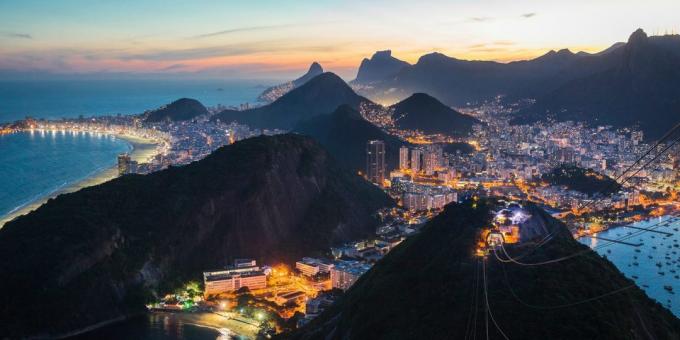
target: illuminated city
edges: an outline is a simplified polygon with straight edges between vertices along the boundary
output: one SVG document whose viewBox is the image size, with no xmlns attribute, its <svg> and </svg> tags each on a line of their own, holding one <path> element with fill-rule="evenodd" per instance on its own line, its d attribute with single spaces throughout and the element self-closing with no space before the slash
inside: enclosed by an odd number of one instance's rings
<svg viewBox="0 0 680 340">
<path fill-rule="evenodd" d="M 299 340 L 428 339 L 680 339 L 680 56 L 676 1 L 497 1 L 247 2 L 223 1 L 51 2 L 27 1 L 0 4 L 0 233 L 0 303 L 0 339 Z"/>
</svg>

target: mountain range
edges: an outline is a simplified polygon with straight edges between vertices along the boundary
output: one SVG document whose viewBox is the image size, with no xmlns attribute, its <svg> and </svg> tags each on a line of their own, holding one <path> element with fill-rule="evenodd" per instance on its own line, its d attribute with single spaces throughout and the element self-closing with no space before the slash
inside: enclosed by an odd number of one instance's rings
<svg viewBox="0 0 680 340">
<path fill-rule="evenodd" d="M 144 120 L 147 122 L 176 121 L 183 121 L 190 120 L 198 116 L 208 114 L 207 110 L 198 100 L 187 98 L 181 98 L 163 107 L 144 113 Z"/>
<path fill-rule="evenodd" d="M 617 43 L 599 53 L 574 53 L 568 50 L 551 51 L 536 59 L 506 63 L 461 60 L 438 53 L 425 54 L 414 65 L 405 65 L 395 74 L 386 75 L 382 80 L 357 81 L 361 94 L 380 102 L 395 102 L 418 92 L 424 92 L 437 98 L 447 105 L 457 107 L 481 102 L 503 94 L 508 101 L 524 98 L 537 99 L 535 104 L 521 112 L 515 123 L 523 123 L 551 117 L 560 120 L 578 119 L 595 124 L 609 124 L 619 127 L 638 124 L 650 138 L 658 138 L 665 128 L 676 121 L 680 111 L 680 35 L 669 35 L 648 37 L 642 30 L 636 30 L 625 43 Z M 366 64 L 362 73 L 370 73 L 371 66 L 380 69 L 372 63 Z"/>
<path fill-rule="evenodd" d="M 395 204 L 382 191 L 338 165 L 318 143 L 307 137 L 289 134 L 270 137 L 254 137 L 219 149 L 200 161 L 146 175 L 127 175 L 102 184 L 59 196 L 30 213 L 7 223 L 0 231 L 0 287 L 5 292 L 0 312 L 0 333 L 3 338 L 50 337 L 143 311 L 150 297 L 170 291 L 189 280 L 200 280 L 201 271 L 224 267 L 235 258 L 252 258 L 264 263 L 292 262 L 300 257 L 323 253 L 329 246 L 372 235 L 378 223 L 373 215 L 377 209 Z"/>
<path fill-rule="evenodd" d="M 607 54 L 596 58 L 606 59 L 607 68 L 583 77 L 574 79 L 565 83 L 555 90 L 538 98 L 535 104 L 521 112 L 515 123 L 525 123 L 550 117 L 560 120 L 588 121 L 601 125 L 611 125 L 619 127 L 638 125 L 650 138 L 658 138 L 671 126 L 677 124 L 680 119 L 680 37 L 676 36 L 649 37 L 641 30 L 637 30 L 630 38 L 626 44 Z"/>
<path fill-rule="evenodd" d="M 300 86 L 304 84 L 308 81 L 324 72 L 322 66 L 317 62 L 313 62 L 306 73 L 300 77 L 292 81 L 281 84 L 274 86 L 268 88 L 264 91 L 258 96 L 258 101 L 266 103 L 270 103 L 281 97 L 283 95 Z"/>
<path fill-rule="evenodd" d="M 318 115 L 331 113 L 339 106 L 345 104 L 357 110 L 361 103 L 370 103 L 369 100 L 356 94 L 341 78 L 329 71 L 313 78 L 301 86 L 292 90 L 271 103 L 262 107 L 242 111 L 226 110 L 215 115 L 211 119 L 228 123 L 234 121 L 258 128 L 274 128 L 290 130 L 300 121 L 311 118 Z"/>
<path fill-rule="evenodd" d="M 574 240 L 565 225 L 551 217 L 541 209 L 532 205 L 525 207 L 532 216 L 523 225 L 534 232 L 533 239 L 537 241 L 551 234 L 551 240 L 540 247 L 526 244 L 522 246 L 504 245 L 511 256 L 521 259 L 521 263 L 536 263 L 581 253 L 569 260 L 537 266 L 526 266 L 498 261 L 492 253 L 486 257 L 473 255 L 480 238 L 480 231 L 491 222 L 493 211 L 500 209 L 493 200 L 470 201 L 451 205 L 425 225 L 422 232 L 406 240 L 388 254 L 363 276 L 334 304 L 304 327 L 281 337 L 288 339 L 470 339 L 477 338 L 500 339 L 677 339 L 680 335 L 680 320 L 669 311 L 650 298 L 611 263 Z"/>
</svg>

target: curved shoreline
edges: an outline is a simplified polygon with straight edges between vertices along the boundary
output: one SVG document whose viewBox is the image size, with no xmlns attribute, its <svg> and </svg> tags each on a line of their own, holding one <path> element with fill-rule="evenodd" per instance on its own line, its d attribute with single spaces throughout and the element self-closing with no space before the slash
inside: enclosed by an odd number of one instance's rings
<svg viewBox="0 0 680 340">
<path fill-rule="evenodd" d="M 58 187 L 54 190 L 44 195 L 42 195 L 10 212 L 0 217 L 0 230 L 8 222 L 20 216 L 27 214 L 41 206 L 49 200 L 62 194 L 74 192 L 84 188 L 100 184 L 108 181 L 118 176 L 116 164 L 94 172 L 83 178 L 74 181 L 63 186 Z M 129 135 L 119 134 L 109 134 L 124 141 L 132 148 L 129 152 L 132 159 L 140 163 L 150 161 L 157 153 L 157 147 L 161 144 L 157 141 Z"/>
<path fill-rule="evenodd" d="M 140 317 L 150 317 L 154 315 L 170 317 L 174 318 L 186 325 L 190 325 L 196 327 L 211 329 L 222 335 L 238 336 L 243 339 L 255 339 L 259 329 L 250 325 L 242 325 L 217 313 L 211 312 L 200 312 L 196 313 L 178 312 L 161 312 L 150 311 L 124 315 L 97 323 L 64 333 L 48 336 L 51 338 L 60 339 L 88 335 L 88 333 L 96 332 L 111 326 L 119 325 L 127 321 Z"/>
</svg>

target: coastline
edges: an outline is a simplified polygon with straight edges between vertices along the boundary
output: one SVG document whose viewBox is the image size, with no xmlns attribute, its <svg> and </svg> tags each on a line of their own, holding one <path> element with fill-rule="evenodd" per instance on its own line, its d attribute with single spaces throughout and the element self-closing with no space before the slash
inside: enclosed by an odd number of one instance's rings
<svg viewBox="0 0 680 340">
<path fill-rule="evenodd" d="M 50 199 L 63 194 L 75 192 L 81 189 L 106 182 L 117 177 L 117 168 L 115 164 L 114 166 L 93 173 L 86 177 L 68 184 L 34 200 L 3 216 L 0 216 L 0 229 L 8 222 L 20 216 L 27 214 L 43 205 Z M 157 153 L 158 142 L 154 140 L 123 134 L 111 134 L 114 136 L 127 142 L 131 146 L 130 155 L 133 160 L 142 163 L 152 159 Z"/>
<path fill-rule="evenodd" d="M 70 338 L 76 336 L 86 336 L 106 328 L 110 326 L 114 326 L 136 318 L 142 317 L 149 318 L 155 316 L 175 319 L 180 324 L 192 325 L 192 326 L 211 329 L 219 333 L 223 336 L 237 336 L 242 339 L 255 339 L 259 330 L 258 328 L 251 325 L 243 324 L 237 321 L 213 312 L 200 312 L 196 313 L 176 312 L 166 312 L 151 311 L 121 316 L 90 325 L 76 330 L 56 335 L 50 336 L 56 339 Z"/>
</svg>

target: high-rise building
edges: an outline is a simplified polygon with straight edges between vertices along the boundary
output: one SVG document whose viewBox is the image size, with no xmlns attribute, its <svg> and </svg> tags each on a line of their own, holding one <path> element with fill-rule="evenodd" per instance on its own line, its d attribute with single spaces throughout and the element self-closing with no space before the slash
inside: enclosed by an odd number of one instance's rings
<svg viewBox="0 0 680 340">
<path fill-rule="evenodd" d="M 644 133 L 641 131 L 636 130 L 631 133 L 631 138 L 633 142 L 633 145 L 639 145 L 644 139 Z"/>
<path fill-rule="evenodd" d="M 131 169 L 131 158 L 129 154 L 125 153 L 121 154 L 119 154 L 117 159 L 118 161 L 118 172 L 120 176 L 127 174 L 129 174 Z"/>
<path fill-rule="evenodd" d="M 366 171 L 367 179 L 372 182 L 376 184 L 382 185 L 385 178 L 385 145 L 383 141 L 379 140 L 372 140 L 367 142 L 367 162 Z"/>
<path fill-rule="evenodd" d="M 427 150 L 423 156 L 423 171 L 424 171 L 426 175 L 430 175 L 434 174 L 435 168 L 439 167 L 438 166 L 438 161 L 437 154 L 431 150 Z"/>
<path fill-rule="evenodd" d="M 400 170 L 404 170 L 409 168 L 409 151 L 408 147 L 404 146 L 403 145 L 400 149 L 399 154 L 399 168 Z"/>
<path fill-rule="evenodd" d="M 421 160 L 422 150 L 418 149 L 415 149 L 411 150 L 411 160 L 410 164 L 411 168 L 415 174 L 421 170 Z"/>
</svg>

